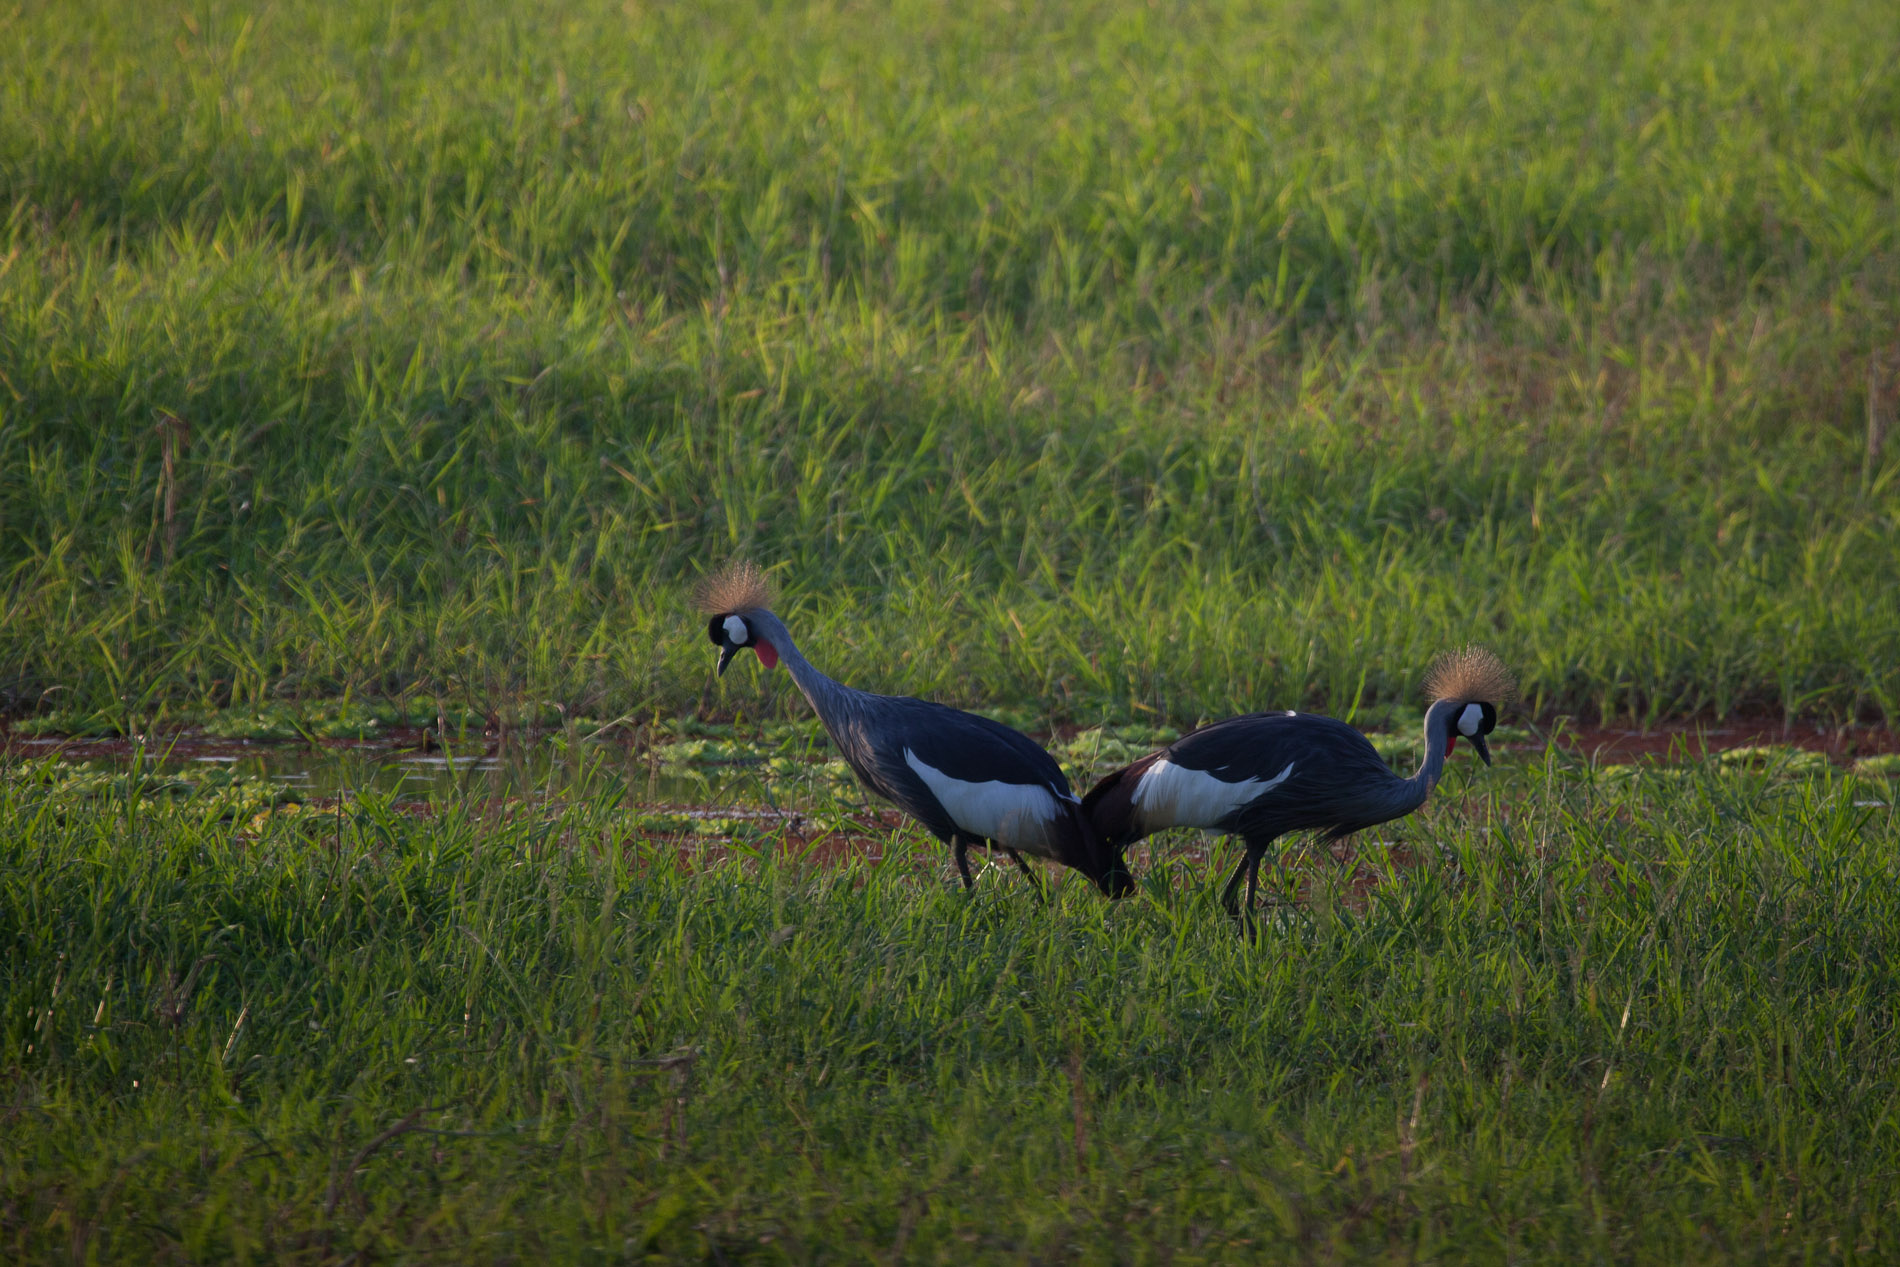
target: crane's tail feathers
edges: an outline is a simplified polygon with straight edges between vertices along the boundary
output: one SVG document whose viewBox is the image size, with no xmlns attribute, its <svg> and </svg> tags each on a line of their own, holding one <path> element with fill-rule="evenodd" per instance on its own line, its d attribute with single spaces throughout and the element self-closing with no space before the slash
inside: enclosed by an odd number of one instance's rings
<svg viewBox="0 0 1900 1267">
<path fill-rule="evenodd" d="M 1513 675 L 1497 656 L 1483 646 L 1472 645 L 1440 655 L 1429 671 L 1424 685 L 1429 700 L 1455 699 L 1484 701 L 1501 710 L 1515 699 L 1516 691 Z"/>
<path fill-rule="evenodd" d="M 693 601 L 696 608 L 707 616 L 771 607 L 775 599 L 774 588 L 764 571 L 749 560 L 735 560 L 717 572 L 701 578 L 695 588 Z"/>
</svg>

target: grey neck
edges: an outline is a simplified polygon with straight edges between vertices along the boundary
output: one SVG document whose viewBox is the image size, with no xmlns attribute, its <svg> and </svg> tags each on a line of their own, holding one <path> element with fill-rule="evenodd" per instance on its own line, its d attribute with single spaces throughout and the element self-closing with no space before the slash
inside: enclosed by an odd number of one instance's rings
<svg viewBox="0 0 1900 1267">
<path fill-rule="evenodd" d="M 1417 789 L 1418 803 L 1422 804 L 1441 779 L 1445 764 L 1453 717 L 1457 710 L 1456 701 L 1440 700 L 1433 703 L 1427 711 L 1424 726 L 1426 751 L 1418 769 L 1408 782 Z"/>
<path fill-rule="evenodd" d="M 841 730 L 849 727 L 865 694 L 835 681 L 817 669 L 802 655 L 784 624 L 773 612 L 761 608 L 743 612 L 745 617 L 777 652 L 784 666 L 834 740 L 839 740 Z"/>
<path fill-rule="evenodd" d="M 1446 747 L 1451 731 L 1452 719 L 1456 711 L 1455 701 L 1440 701 L 1433 702 L 1427 712 L 1424 725 L 1425 752 L 1417 770 L 1412 777 L 1404 779 L 1394 777 L 1387 786 L 1385 793 L 1390 802 L 1389 808 L 1394 817 L 1408 814 L 1423 804 L 1442 777 L 1446 760 Z"/>
</svg>

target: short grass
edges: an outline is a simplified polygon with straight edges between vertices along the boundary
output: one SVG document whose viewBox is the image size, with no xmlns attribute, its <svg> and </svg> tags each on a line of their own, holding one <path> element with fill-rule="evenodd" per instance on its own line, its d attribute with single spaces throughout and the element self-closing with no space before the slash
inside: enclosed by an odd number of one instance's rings
<svg viewBox="0 0 1900 1267">
<path fill-rule="evenodd" d="M 220 791 L 156 800 L 122 787 L 75 798 L 27 778 L 0 783 L 0 1248 L 8 1261 L 1089 1262 L 1380 1261 L 1889 1262 L 1900 1249 L 1899 839 L 1891 781 L 1734 763 L 1604 772 L 1552 756 L 1484 771 L 1461 762 L 1431 807 L 1344 861 L 1322 854 L 1295 866 L 1301 900 L 1269 910 L 1252 945 L 1236 936 L 1177 838 L 1143 860 L 1141 893 L 1114 906 L 1073 883 L 1042 908 L 1011 870 L 985 871 L 974 897 L 953 890 L 943 848 L 906 830 L 877 865 L 810 866 L 770 838 L 711 853 L 640 835 L 610 780 L 500 813 L 448 800 L 415 817 L 365 796 L 319 814 L 229 815 Z"/>
<path fill-rule="evenodd" d="M 792 622 L 818 661 L 865 685 L 1030 709 L 1039 719 L 1188 721 L 1249 706 L 1397 702 L 1443 645 L 1481 638 L 1521 669 L 1534 710 L 1645 717 L 1760 710 L 1893 721 L 1900 698 L 1900 466 L 1871 439 L 1895 412 L 1900 9 L 1882 0 L 1769 0 L 1768 4 L 1411 2 L 1013 5 L 520 3 L 152 4 L 78 0 L 0 15 L 0 683 L 14 706 L 56 705 L 136 722 L 167 710 L 337 696 L 561 708 L 598 718 L 704 709 L 772 715 L 798 705 L 778 679 L 737 671 L 716 687 L 681 597 L 695 571 L 745 553 L 782 571 Z"/>
</svg>

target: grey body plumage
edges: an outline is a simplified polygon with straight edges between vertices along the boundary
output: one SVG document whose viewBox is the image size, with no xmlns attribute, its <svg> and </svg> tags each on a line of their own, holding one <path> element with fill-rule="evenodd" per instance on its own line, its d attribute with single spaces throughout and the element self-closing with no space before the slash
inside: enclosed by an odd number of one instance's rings
<svg viewBox="0 0 1900 1267">
<path fill-rule="evenodd" d="M 761 602 L 767 595 L 761 583 L 748 588 L 729 585 L 713 598 L 732 594 L 758 604 L 712 611 L 707 635 L 720 649 L 720 672 L 740 649 L 752 648 L 768 667 L 781 660 L 851 769 L 868 788 L 918 819 L 933 835 L 951 844 L 965 886 L 971 885 L 966 849 L 973 843 L 1003 848 L 1032 881 L 1041 884 L 1020 855 L 1033 854 L 1080 870 L 1110 897 L 1122 896 L 1134 887 L 1117 849 L 1108 848 L 1083 813 L 1060 766 L 1033 740 L 998 722 L 933 702 L 861 691 L 833 680 L 806 660 L 780 618 Z"/>
<path fill-rule="evenodd" d="M 1239 884 L 1246 878 L 1248 909 L 1252 909 L 1260 860 L 1275 838 L 1307 829 L 1330 841 L 1413 812 L 1431 795 L 1458 737 L 1467 739 L 1489 765 L 1486 737 L 1496 725 L 1497 706 L 1511 696 L 1510 677 L 1490 654 L 1473 650 L 1440 661 L 1430 683 L 1435 697 L 1425 715 L 1425 756 L 1409 779 L 1393 773 L 1367 739 L 1353 727 L 1327 716 L 1280 712 L 1245 715 L 1211 724 L 1102 778 L 1083 800 L 1084 811 L 1110 846 L 1121 849 L 1158 829 L 1191 826 L 1241 836 L 1247 852 L 1222 892 L 1222 902 L 1236 912 Z"/>
</svg>

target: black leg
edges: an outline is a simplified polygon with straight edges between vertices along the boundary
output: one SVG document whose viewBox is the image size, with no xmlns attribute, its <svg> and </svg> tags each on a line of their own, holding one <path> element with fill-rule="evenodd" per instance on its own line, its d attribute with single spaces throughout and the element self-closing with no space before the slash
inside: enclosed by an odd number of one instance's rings
<svg viewBox="0 0 1900 1267">
<path fill-rule="evenodd" d="M 965 890 L 970 891 L 974 886 L 967 859 L 968 839 L 959 834 L 952 837 L 952 842 L 956 864 Z"/>
<path fill-rule="evenodd" d="M 1039 898 L 1046 899 L 1047 895 L 1045 882 L 1040 874 L 1029 866 L 1017 850 L 1010 848 L 1007 852 L 1018 868 L 1031 883 Z"/>
<path fill-rule="evenodd" d="M 1232 917 L 1239 918 L 1238 891 L 1243 878 L 1249 873 L 1249 863 L 1257 857 L 1250 846 L 1247 854 L 1236 868 L 1222 892 L 1221 901 L 1223 906 Z M 1251 892 L 1248 898 L 1251 905 Z"/>
<path fill-rule="evenodd" d="M 1250 849 L 1247 860 L 1248 874 L 1247 907 L 1250 916 L 1256 908 L 1257 875 L 1262 857 L 1262 852 Z"/>
</svg>

